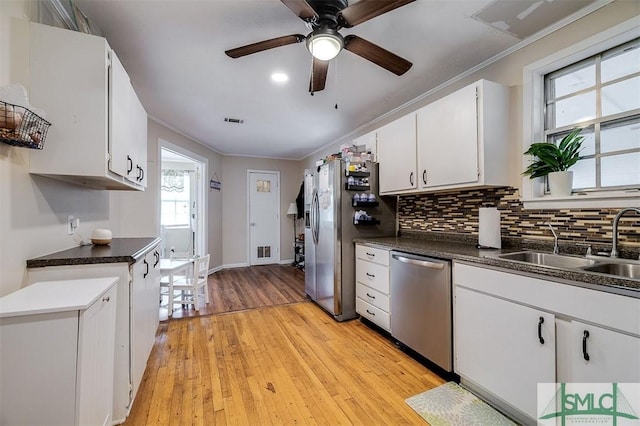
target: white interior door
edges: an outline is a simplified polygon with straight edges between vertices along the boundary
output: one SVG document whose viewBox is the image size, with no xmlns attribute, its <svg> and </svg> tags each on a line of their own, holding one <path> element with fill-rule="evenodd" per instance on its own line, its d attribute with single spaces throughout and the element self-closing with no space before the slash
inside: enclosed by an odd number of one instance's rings
<svg viewBox="0 0 640 426">
<path fill-rule="evenodd" d="M 249 172 L 249 241 L 250 265 L 258 265 L 279 263 L 279 175 L 275 172 Z"/>
</svg>

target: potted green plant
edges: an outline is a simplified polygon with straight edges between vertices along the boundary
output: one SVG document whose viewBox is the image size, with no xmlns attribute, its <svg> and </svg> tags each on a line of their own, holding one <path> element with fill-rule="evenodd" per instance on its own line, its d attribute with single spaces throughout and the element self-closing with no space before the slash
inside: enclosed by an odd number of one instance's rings
<svg viewBox="0 0 640 426">
<path fill-rule="evenodd" d="M 532 179 L 540 177 L 548 176 L 549 188 L 552 196 L 569 196 L 572 191 L 573 172 L 568 170 L 571 167 L 581 158 L 580 153 L 584 137 L 579 135 L 582 129 L 577 128 L 563 138 L 559 144 L 543 142 L 541 143 L 533 143 L 525 153 L 534 156 L 535 158 L 522 174 L 527 175 Z"/>
</svg>

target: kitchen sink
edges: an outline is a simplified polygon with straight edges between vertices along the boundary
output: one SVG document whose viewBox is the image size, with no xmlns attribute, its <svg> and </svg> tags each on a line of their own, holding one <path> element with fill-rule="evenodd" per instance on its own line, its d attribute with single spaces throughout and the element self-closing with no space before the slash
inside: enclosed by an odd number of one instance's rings
<svg viewBox="0 0 640 426">
<path fill-rule="evenodd" d="M 628 278 L 635 279 L 640 279 L 640 264 L 620 263 L 599 263 L 592 266 L 584 267 L 583 270 L 591 272 L 596 272 Z"/>
<path fill-rule="evenodd" d="M 501 259 L 521 262 L 551 267 L 562 268 L 578 268 L 587 267 L 597 264 L 595 260 L 582 257 L 555 254 L 543 252 L 524 251 L 522 252 L 518 252 L 499 255 L 497 257 Z"/>
</svg>

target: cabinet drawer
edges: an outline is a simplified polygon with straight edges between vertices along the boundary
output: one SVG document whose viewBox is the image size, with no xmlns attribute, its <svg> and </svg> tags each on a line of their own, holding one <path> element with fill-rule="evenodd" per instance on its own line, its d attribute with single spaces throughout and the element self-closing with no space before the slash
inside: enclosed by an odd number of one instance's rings
<svg viewBox="0 0 640 426">
<path fill-rule="evenodd" d="M 356 293 L 358 297 L 372 305 L 386 312 L 390 312 L 390 300 L 389 296 L 382 293 L 378 291 L 364 285 L 360 283 L 357 283 Z"/>
<path fill-rule="evenodd" d="M 370 247 L 361 245 L 356 245 L 356 258 L 365 260 L 389 267 L 389 251 L 387 250 L 375 248 Z"/>
<path fill-rule="evenodd" d="M 384 294 L 389 294 L 389 269 L 388 267 L 365 261 L 361 259 L 356 259 L 356 280 L 360 283 L 372 288 Z"/>
<path fill-rule="evenodd" d="M 390 315 L 382 310 L 370 304 L 359 298 L 356 298 L 356 311 L 363 317 L 378 325 L 388 331 L 391 331 L 390 326 Z"/>
</svg>

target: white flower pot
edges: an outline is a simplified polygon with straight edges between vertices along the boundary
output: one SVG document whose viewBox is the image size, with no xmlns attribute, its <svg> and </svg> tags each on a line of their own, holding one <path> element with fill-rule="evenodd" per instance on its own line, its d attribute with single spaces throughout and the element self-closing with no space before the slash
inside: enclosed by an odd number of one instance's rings
<svg viewBox="0 0 640 426">
<path fill-rule="evenodd" d="M 559 197 L 570 196 L 572 192 L 573 176 L 573 171 L 561 171 L 559 172 L 553 172 L 548 174 L 548 179 L 550 192 L 552 197 Z"/>
</svg>

